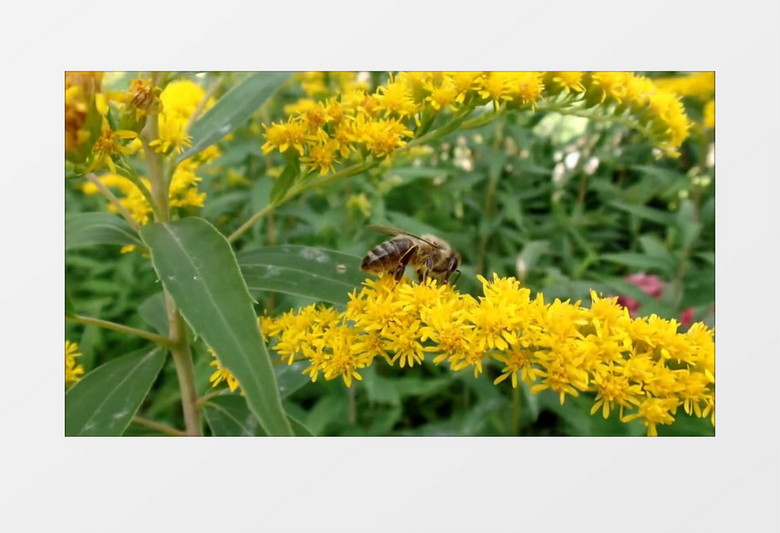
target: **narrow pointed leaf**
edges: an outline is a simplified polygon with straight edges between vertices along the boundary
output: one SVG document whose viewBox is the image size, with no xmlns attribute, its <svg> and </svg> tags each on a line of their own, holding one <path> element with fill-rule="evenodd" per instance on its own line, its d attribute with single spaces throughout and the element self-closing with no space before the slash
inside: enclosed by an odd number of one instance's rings
<svg viewBox="0 0 780 533">
<path fill-rule="evenodd" d="M 343 305 L 348 301 L 348 293 L 361 285 L 368 275 L 359 270 L 361 257 L 332 250 L 296 245 L 282 245 L 262 248 L 239 253 L 238 261 L 251 294 L 256 295 L 264 291 L 271 291 L 309 297 L 314 300 Z"/>
<path fill-rule="evenodd" d="M 270 203 L 277 206 L 284 196 L 294 183 L 300 172 L 299 160 L 295 158 L 288 162 L 281 174 L 274 182 L 273 186 L 270 193 Z"/>
<path fill-rule="evenodd" d="M 669 267 L 668 261 L 664 259 L 643 254 L 631 252 L 622 252 L 620 253 L 613 253 L 600 255 L 602 260 L 620 264 L 636 269 L 642 270 L 655 269 L 662 272 L 666 272 Z"/>
<path fill-rule="evenodd" d="M 167 312 L 165 303 L 164 294 L 161 292 L 151 296 L 146 299 L 139 305 L 138 310 L 139 315 L 143 318 L 145 322 L 154 328 L 160 335 L 168 336 L 168 325 Z"/>
<path fill-rule="evenodd" d="M 609 202 L 611 206 L 634 215 L 641 218 L 664 225 L 671 225 L 674 220 L 674 216 L 669 212 L 645 206 L 623 202 L 618 200 Z"/>
<path fill-rule="evenodd" d="M 67 250 L 92 246 L 101 244 L 128 245 L 142 245 L 136 233 L 125 220 L 118 216 L 110 213 L 96 213 L 79 213 L 66 215 L 65 224 L 65 249 Z"/>
<path fill-rule="evenodd" d="M 128 354 L 104 364 L 87 374 L 66 393 L 65 402 L 65 432 L 67 436 L 114 436 L 121 435 L 130 423 L 161 369 L 165 360 L 164 350 L 156 349 Z"/>
<path fill-rule="evenodd" d="M 151 252 L 153 265 L 166 291 L 170 293 L 182 315 L 196 334 L 214 350 L 222 364 L 233 373 L 244 391 L 250 408 L 267 433 L 271 435 L 291 435 L 292 431 L 282 407 L 275 376 L 265 344 L 262 338 L 250 295 L 228 242 L 213 226 L 203 219 L 193 217 L 163 224 L 149 224 L 142 229 L 142 237 Z"/>
<path fill-rule="evenodd" d="M 206 420 L 214 436 L 258 436 L 265 434 L 256 419 L 252 414 L 243 398 L 237 395 L 216 396 L 207 402 L 203 408 Z"/>
<path fill-rule="evenodd" d="M 217 396 L 209 400 L 204 406 L 205 418 L 214 436 L 263 436 L 267 435 L 259 424 L 247 405 L 245 398 L 238 395 L 232 395 Z M 287 417 L 296 436 L 312 436 L 311 432 L 302 424 L 291 417 Z"/>
<path fill-rule="evenodd" d="M 219 140 L 242 124 L 286 81 L 291 73 L 285 72 L 256 72 L 249 75 L 229 91 L 222 97 L 194 123 L 190 132 L 192 139 L 192 145 L 178 157 L 178 162 L 191 157 Z"/>
<path fill-rule="evenodd" d="M 66 290 L 65 295 L 65 316 L 68 317 L 72 317 L 76 315 L 75 308 Z"/>
</svg>

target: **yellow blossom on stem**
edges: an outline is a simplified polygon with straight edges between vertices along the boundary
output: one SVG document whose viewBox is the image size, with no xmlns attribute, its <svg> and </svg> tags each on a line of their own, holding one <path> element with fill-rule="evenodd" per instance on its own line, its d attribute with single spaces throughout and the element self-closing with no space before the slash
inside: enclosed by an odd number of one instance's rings
<svg viewBox="0 0 780 533">
<path fill-rule="evenodd" d="M 674 414 L 679 403 L 677 399 L 673 398 L 662 398 L 646 397 L 640 404 L 637 412 L 621 418 L 624 423 L 638 418 L 648 429 L 648 435 L 653 436 L 657 436 L 657 424 L 672 424 L 674 421 Z"/>
<path fill-rule="evenodd" d="M 354 128 L 356 138 L 370 151 L 377 157 L 383 157 L 391 155 L 394 151 L 406 145 L 406 141 L 402 137 L 413 137 L 413 132 L 409 130 L 403 123 L 395 119 L 370 121 L 361 120 L 361 115 L 355 123 Z"/>
<path fill-rule="evenodd" d="M 573 92 L 578 93 L 584 92 L 585 88 L 582 82 L 584 73 L 579 71 L 559 71 L 550 73 L 551 85 L 558 88 L 568 94 Z"/>
<path fill-rule="evenodd" d="M 210 362 L 210 366 L 214 366 L 216 370 L 210 375 L 209 380 L 212 385 L 212 388 L 215 388 L 224 381 L 227 383 L 230 392 L 234 392 L 240 385 L 238 381 L 228 369 L 222 366 L 214 351 L 208 348 L 208 352 L 214 357 L 214 360 Z"/>
<path fill-rule="evenodd" d="M 514 72 L 508 79 L 508 84 L 512 98 L 517 103 L 523 105 L 530 105 L 532 109 L 536 109 L 536 103 L 542 96 L 545 86 L 543 82 L 543 73 L 539 72 Z"/>
<path fill-rule="evenodd" d="M 82 355 L 78 350 L 79 350 L 78 344 L 65 340 L 65 384 L 68 386 L 79 381 L 84 373 L 84 369 L 82 365 L 76 364 L 76 359 Z"/>
<path fill-rule="evenodd" d="M 459 88 L 451 78 L 445 77 L 438 85 L 430 81 L 426 81 L 423 86 L 431 93 L 425 98 L 435 110 L 439 110 L 446 108 L 455 111 L 457 108 L 455 104 L 463 103 L 465 96 L 465 92 Z"/>
<path fill-rule="evenodd" d="M 703 71 L 701 72 L 695 72 L 687 75 L 661 78 L 655 79 L 654 82 L 656 86 L 667 91 L 675 93 L 681 96 L 694 96 L 706 101 L 714 94 L 715 88 L 715 71 Z"/>
<path fill-rule="evenodd" d="M 610 364 L 601 366 L 595 373 L 593 381 L 597 394 L 594 404 L 590 412 L 592 416 L 601 409 L 604 419 L 609 417 L 611 410 L 620 405 L 621 415 L 624 408 L 631 407 L 639 404 L 643 391 L 639 384 L 631 384 L 629 377 L 623 371 L 621 366 Z"/>
<path fill-rule="evenodd" d="M 160 95 L 160 100 L 162 104 L 162 110 L 159 114 L 159 138 L 149 143 L 159 152 L 167 153 L 171 150 L 181 154 L 185 147 L 191 146 L 192 140 L 186 129 L 191 117 L 205 97 L 205 91 L 197 84 L 187 79 L 173 81 L 167 85 Z M 209 109 L 216 102 L 210 97 L 203 107 L 204 111 Z"/>
<path fill-rule="evenodd" d="M 508 73 L 502 72 L 490 72 L 478 78 L 477 82 L 479 88 L 477 92 L 484 100 L 492 101 L 496 108 L 504 101 L 511 101 L 512 97 L 512 89 L 509 84 Z"/>
<path fill-rule="evenodd" d="M 620 103 L 626 95 L 626 84 L 631 75 L 630 73 L 622 72 L 591 72 L 592 83 L 592 87 L 597 93 L 602 103 L 608 98 L 616 102 Z"/>
<path fill-rule="evenodd" d="M 704 112 L 703 125 L 708 128 L 714 128 L 715 124 L 715 103 L 714 99 L 710 99 L 712 100 L 707 101 L 704 107 Z"/>
<path fill-rule="evenodd" d="M 386 116 L 396 116 L 402 118 L 411 117 L 419 111 L 418 105 L 414 101 L 409 85 L 402 80 L 397 79 L 385 85 L 378 88 L 377 93 L 374 97 L 377 102 L 376 109 L 384 111 Z"/>
<path fill-rule="evenodd" d="M 286 123 L 272 124 L 271 127 L 263 126 L 265 130 L 266 142 L 262 147 L 263 154 L 267 154 L 277 148 L 282 153 L 291 147 L 295 148 L 302 157 L 304 154 L 304 139 L 307 134 L 307 127 L 304 123 L 294 120 L 291 116 Z"/>
<path fill-rule="evenodd" d="M 93 147 L 92 163 L 90 163 L 89 172 L 108 166 L 112 173 L 118 173 L 113 159 L 124 155 L 128 155 L 134 152 L 133 148 L 120 144 L 119 140 L 134 139 L 138 136 L 135 132 L 126 130 L 120 130 L 116 131 L 112 130 L 107 120 L 104 119 L 101 130 L 101 135 L 96 141 Z"/>
<path fill-rule="evenodd" d="M 320 176 L 334 171 L 335 154 L 339 145 L 333 141 L 327 141 L 310 147 L 309 152 L 310 156 L 301 157 L 300 160 L 308 169 L 310 173 L 319 170 Z"/>
<path fill-rule="evenodd" d="M 142 117 L 158 113 L 162 105 L 160 96 L 161 92 L 160 88 L 153 86 L 151 79 L 145 79 L 137 78 L 132 81 L 125 97 L 125 103 L 134 113 L 136 120 L 140 120 Z"/>
</svg>

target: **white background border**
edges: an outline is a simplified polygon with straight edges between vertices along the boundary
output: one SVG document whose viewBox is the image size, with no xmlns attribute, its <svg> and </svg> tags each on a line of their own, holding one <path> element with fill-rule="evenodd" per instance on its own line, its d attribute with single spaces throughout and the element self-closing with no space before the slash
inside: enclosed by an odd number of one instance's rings
<svg viewBox="0 0 780 533">
<path fill-rule="evenodd" d="M 91 0 L 54 4 L 17 3 L 5 11 L 0 43 L 3 168 L 1 183 L 4 374 L 0 412 L 3 451 L 0 455 L 0 531 L 146 532 L 151 531 L 531 531 L 780 531 L 778 354 L 780 119 L 780 6 L 777 1 L 706 2 L 551 1 L 547 3 L 493 2 L 276 2 L 168 2 L 139 0 L 117 4 Z M 63 70 L 173 69 L 236 70 L 445 70 L 716 70 L 717 323 L 718 435 L 714 438 L 358 438 L 262 439 L 64 438 L 62 385 L 63 303 L 63 225 L 62 102 Z"/>
</svg>

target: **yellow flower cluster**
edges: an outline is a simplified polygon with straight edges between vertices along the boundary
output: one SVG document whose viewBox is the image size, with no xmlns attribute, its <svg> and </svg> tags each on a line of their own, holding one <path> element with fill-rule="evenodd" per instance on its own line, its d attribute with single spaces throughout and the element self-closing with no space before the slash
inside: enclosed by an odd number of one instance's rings
<svg viewBox="0 0 780 533">
<path fill-rule="evenodd" d="M 703 117 L 702 123 L 705 128 L 714 128 L 714 104 L 715 82 L 715 73 L 712 71 L 703 71 L 681 76 L 662 78 L 655 80 L 657 86 L 681 96 L 686 97 L 692 97 L 704 102 Z"/>
<path fill-rule="evenodd" d="M 348 387 L 377 356 L 402 367 L 421 363 L 429 354 L 434 364 L 448 363 L 452 370 L 473 369 L 476 377 L 492 359 L 501 366 L 494 384 L 509 379 L 515 388 L 522 379 L 534 394 L 548 388 L 558 394 L 562 404 L 567 396 L 587 392 L 596 394 L 591 414 L 601 411 L 605 418 L 616 409 L 625 423 L 638 417 L 647 426 L 649 435 L 657 435 L 657 424 L 672 424 L 678 407 L 700 418 L 710 415 L 714 425 L 714 331 L 697 322 L 685 334 L 677 331 L 679 323 L 654 316 L 632 319 L 616 298 L 600 298 L 592 291 L 590 309 L 569 301 L 545 303 L 541 294 L 531 299 L 530 291 L 513 278 L 500 278 L 494 274 L 491 282 L 481 277 L 484 295 L 477 299 L 431 280 L 424 284 L 409 283 L 406 278 L 397 285 L 389 275 L 378 280 L 367 280 L 361 291 L 352 293 L 345 313 L 314 305 L 273 318 L 266 316 L 259 319 L 264 336 L 275 341 L 272 346 L 284 361 L 306 360 L 310 365 L 305 371 L 314 382 L 321 372 L 327 380 L 341 377 Z"/>
<path fill-rule="evenodd" d="M 125 207 L 139 224 L 144 225 L 151 221 L 153 210 L 147 199 L 134 183 L 119 172 L 127 174 L 127 168 L 118 169 L 113 160 L 118 156 L 140 153 L 141 142 L 136 133 L 143 125 L 147 116 L 159 115 L 159 137 L 149 144 L 159 151 L 180 153 L 192 143 L 185 131 L 190 119 L 205 97 L 205 91 L 193 81 L 179 80 L 169 83 L 163 91 L 152 85 L 152 80 L 134 79 L 126 92 L 93 95 L 93 101 L 102 119 L 101 135 L 95 140 L 92 149 L 90 171 L 107 166 L 110 172 L 99 177 L 106 186 L 119 190 L 119 204 Z M 178 164 L 173 172 L 168 191 L 170 208 L 203 207 L 206 195 L 198 190 L 198 183 L 202 180 L 196 174 L 199 165 L 213 160 L 221 155 L 219 149 L 212 145 L 195 156 Z M 109 100 L 118 106 L 119 124 L 125 123 L 131 130 L 114 130 L 106 116 L 110 113 Z M 98 188 L 90 181 L 82 185 L 83 192 L 90 195 L 99 193 Z M 148 179 L 140 177 L 140 182 L 148 189 L 152 189 Z M 126 145 L 120 144 L 120 139 L 136 138 L 133 142 Z M 204 105 L 205 110 L 215 103 L 211 97 Z M 109 204 L 109 211 L 118 212 L 115 204 Z M 135 247 L 125 247 L 122 251 L 129 251 Z M 77 96 L 82 93 L 70 91 Z"/>
<path fill-rule="evenodd" d="M 79 350 L 78 344 L 65 340 L 65 382 L 66 386 L 70 385 L 80 380 L 84 370 L 83 366 L 76 363 L 76 358 L 82 355 L 78 350 Z"/>
<path fill-rule="evenodd" d="M 191 117 L 205 97 L 205 92 L 201 86 L 189 80 L 184 79 L 174 81 L 168 84 L 160 95 L 162 110 L 159 115 L 159 138 L 149 143 L 159 152 L 168 153 L 171 149 L 177 153 L 182 153 L 185 147 L 191 146 L 192 139 L 187 133 L 187 126 Z M 204 112 L 215 104 L 214 98 L 209 98 L 203 108 Z"/>
<path fill-rule="evenodd" d="M 656 86 L 665 90 L 676 93 L 681 96 L 692 96 L 701 98 L 703 101 L 708 99 L 715 93 L 715 75 L 714 71 L 703 71 L 681 76 L 677 76 L 661 78 L 654 80 Z"/>
<path fill-rule="evenodd" d="M 490 104 L 496 109 L 537 109 L 543 103 L 549 104 L 545 109 L 586 113 L 589 108 L 600 105 L 605 116 L 623 117 L 642 130 L 663 152 L 673 156 L 688 134 L 689 122 L 676 93 L 658 86 L 650 79 L 628 72 L 399 72 L 372 92 L 355 82 L 351 87 L 345 84 L 344 74 L 340 72 L 341 87 L 329 97 L 324 73 L 308 73 L 300 79 L 309 97 L 286 107 L 287 120 L 266 126 L 263 152 L 296 150 L 309 171 L 324 174 L 333 172 L 335 163 L 355 152 L 380 158 L 389 156 L 430 126 L 430 121 L 443 109 L 466 114 L 475 107 Z M 312 99 L 316 95 L 326 98 L 319 100 Z"/>
<path fill-rule="evenodd" d="M 177 166 L 172 177 L 169 189 L 169 203 L 172 208 L 203 207 L 206 193 L 199 192 L 198 187 L 201 178 L 196 175 L 197 162 L 187 159 Z M 153 212 L 151 206 L 145 197 L 132 181 L 118 174 L 111 173 L 100 176 L 100 181 L 108 187 L 118 190 L 122 196 L 118 198 L 121 205 L 126 208 L 139 224 L 144 225 L 151 221 Z M 85 182 L 82 186 L 82 191 L 89 196 L 99 193 L 97 186 L 91 182 Z M 143 177 L 139 179 L 148 189 L 151 185 L 149 180 Z M 117 208 L 113 203 L 108 205 L 110 212 L 117 212 Z"/>
</svg>

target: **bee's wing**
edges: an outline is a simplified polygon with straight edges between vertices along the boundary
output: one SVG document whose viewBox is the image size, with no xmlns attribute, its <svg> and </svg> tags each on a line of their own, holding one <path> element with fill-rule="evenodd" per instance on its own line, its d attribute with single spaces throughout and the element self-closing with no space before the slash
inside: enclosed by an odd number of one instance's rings
<svg viewBox="0 0 780 533">
<path fill-rule="evenodd" d="M 432 246 L 436 246 L 435 244 L 416 235 L 396 227 L 388 225 L 378 224 L 373 224 L 368 226 L 372 230 L 391 235 L 395 236 L 398 235 L 405 235 L 418 240 L 426 243 Z"/>
</svg>

